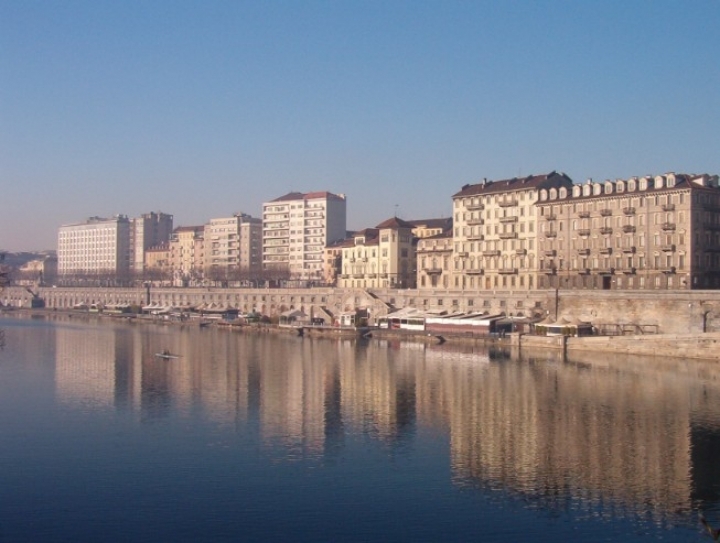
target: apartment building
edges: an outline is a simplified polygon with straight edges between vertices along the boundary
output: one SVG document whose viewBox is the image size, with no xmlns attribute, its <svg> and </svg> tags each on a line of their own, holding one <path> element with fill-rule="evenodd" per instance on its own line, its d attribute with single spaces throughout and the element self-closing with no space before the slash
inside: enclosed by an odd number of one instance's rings
<svg viewBox="0 0 720 543">
<path fill-rule="evenodd" d="M 223 274 L 243 273 L 249 276 L 258 274 L 261 269 L 262 220 L 243 213 L 237 213 L 231 217 L 211 219 L 204 227 L 204 243 L 205 271 Z"/>
<path fill-rule="evenodd" d="M 169 243 L 170 254 L 169 259 L 173 277 L 173 281 L 176 286 L 185 286 L 194 284 L 202 280 L 204 273 L 205 260 L 204 253 L 204 226 L 187 226 L 175 228 Z"/>
<path fill-rule="evenodd" d="M 112 218 L 91 217 L 84 222 L 64 225 L 59 228 L 58 239 L 58 273 L 61 277 L 71 275 L 124 275 L 130 271 L 130 222 L 126 216 L 119 215 Z"/>
<path fill-rule="evenodd" d="M 573 182 L 567 175 L 553 171 L 552 173 L 498 181 L 487 181 L 477 184 L 463 186 L 460 192 L 453 195 L 453 272 L 451 288 L 486 290 L 501 289 L 533 289 L 538 287 L 537 228 L 537 203 L 540 190 L 572 190 Z"/>
<path fill-rule="evenodd" d="M 152 212 L 141 215 L 140 217 L 130 219 L 130 269 L 138 273 L 143 271 L 146 266 L 146 252 L 149 248 L 157 246 L 168 242 L 173 230 L 173 216 L 162 212 Z"/>
<path fill-rule="evenodd" d="M 538 203 L 538 267 L 541 277 L 538 287 L 566 289 L 687 289 L 720 287 L 720 192 L 717 175 L 670 174 L 638 177 L 623 180 L 587 183 L 570 187 L 540 188 Z"/>
<path fill-rule="evenodd" d="M 416 284 L 416 250 L 415 239 L 412 233 L 414 227 L 410 222 L 394 217 L 376 226 L 356 233 L 351 242 L 342 248 L 342 273 L 338 280 L 338 286 L 344 288 L 414 288 Z"/>
<path fill-rule="evenodd" d="M 262 229 L 262 262 L 264 270 L 284 272 L 290 279 L 323 281 L 323 261 L 324 249 L 331 242 L 345 238 L 346 230 L 346 197 L 328 192 L 314 192 L 306 193 L 292 192 L 274 200 L 263 204 Z"/>
<path fill-rule="evenodd" d="M 418 288 L 448 288 L 452 285 L 453 269 L 453 232 L 451 228 L 432 236 L 420 237 L 417 242 L 417 284 Z"/>
</svg>

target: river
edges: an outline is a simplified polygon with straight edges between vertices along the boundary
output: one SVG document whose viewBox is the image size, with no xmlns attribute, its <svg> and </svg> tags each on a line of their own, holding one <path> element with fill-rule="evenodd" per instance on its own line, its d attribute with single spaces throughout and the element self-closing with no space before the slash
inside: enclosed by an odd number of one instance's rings
<svg viewBox="0 0 720 543">
<path fill-rule="evenodd" d="M 209 328 L 133 324 L 50 315 L 43 318 L 2 318 L 6 346 L 0 353 L 0 542 L 201 542 L 319 542 L 620 541 L 710 541 L 697 520 L 700 512 L 720 527 L 720 367 L 718 363 L 611 357 L 602 354 L 580 361 L 561 361 L 552 353 L 518 358 L 508 351 L 396 342 L 373 339 L 353 341 L 238 332 Z M 179 357 L 165 360 L 154 355 L 167 349 Z"/>
</svg>

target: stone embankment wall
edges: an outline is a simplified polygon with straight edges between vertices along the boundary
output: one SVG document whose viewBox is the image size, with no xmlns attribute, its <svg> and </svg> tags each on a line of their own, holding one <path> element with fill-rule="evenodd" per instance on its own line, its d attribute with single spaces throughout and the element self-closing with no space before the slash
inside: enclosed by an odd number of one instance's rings
<svg viewBox="0 0 720 543">
<path fill-rule="evenodd" d="M 599 353 L 628 354 L 652 357 L 658 356 L 685 359 L 713 360 L 720 361 L 720 332 L 700 334 L 673 334 L 634 336 L 565 337 L 560 336 L 546 337 L 527 335 L 516 335 L 511 339 L 512 346 L 527 354 L 536 354 L 549 349 L 559 352 L 566 358 L 577 357 L 584 353 Z"/>
<path fill-rule="evenodd" d="M 230 306 L 245 311 L 255 311 L 274 316 L 291 309 L 301 309 L 308 315 L 324 318 L 328 322 L 341 313 L 361 308 L 369 311 L 371 324 L 376 318 L 405 307 L 415 307 L 421 310 L 473 311 L 529 317 L 588 321 L 606 333 L 635 335 L 652 334 L 700 334 L 720 331 L 720 291 L 687 290 L 683 291 L 581 291 L 563 290 L 501 291 L 461 291 L 429 289 L 397 290 L 384 289 L 378 290 L 317 288 L 301 289 L 203 288 L 59 288 L 40 287 L 34 291 L 50 308 L 67 309 L 79 303 L 92 304 L 126 303 L 140 305 L 154 304 L 180 306 L 201 305 Z M 17 307 L 30 307 L 33 294 L 20 287 L 8 287 L 0 294 L 0 302 Z"/>
</svg>

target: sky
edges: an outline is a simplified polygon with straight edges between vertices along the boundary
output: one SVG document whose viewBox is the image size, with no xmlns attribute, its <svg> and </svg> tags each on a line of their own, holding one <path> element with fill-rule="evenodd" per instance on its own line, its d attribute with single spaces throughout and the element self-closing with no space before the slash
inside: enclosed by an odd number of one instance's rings
<svg viewBox="0 0 720 543">
<path fill-rule="evenodd" d="M 465 184 L 559 171 L 568 174 L 576 183 L 670 172 L 720 174 L 720 0 L 667 1 L 663 0 L 527 0 L 211 1 L 0 0 L 0 251 L 56 249 L 58 227 L 94 216 L 137 215 L 155 210 L 173 214 L 175 226 L 198 225 L 242 211 L 260 217 L 262 205 L 291 191 L 329 191 L 347 195 L 348 229 L 371 227 L 394 215 L 407 220 L 451 216 L 452 196 Z"/>
</svg>

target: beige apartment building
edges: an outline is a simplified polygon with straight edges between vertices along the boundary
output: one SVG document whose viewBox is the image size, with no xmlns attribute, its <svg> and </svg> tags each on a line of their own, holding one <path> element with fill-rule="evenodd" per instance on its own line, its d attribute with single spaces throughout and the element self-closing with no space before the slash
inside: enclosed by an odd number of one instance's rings
<svg viewBox="0 0 720 543">
<path fill-rule="evenodd" d="M 438 234 L 427 237 L 420 237 L 417 242 L 417 288 L 448 288 L 452 285 L 453 269 L 453 235 L 452 228 Z"/>
<path fill-rule="evenodd" d="M 151 212 L 142 215 L 139 217 L 130 219 L 130 269 L 138 273 L 142 272 L 146 267 L 146 251 L 152 247 L 156 247 L 160 245 L 168 242 L 173 231 L 173 216 L 162 212 Z"/>
<path fill-rule="evenodd" d="M 231 217 L 211 219 L 204 227 L 204 246 L 205 268 L 206 274 L 232 278 L 232 275 L 244 274 L 249 278 L 258 274 L 261 269 L 261 255 L 262 221 L 247 214 L 239 213 Z"/>
<path fill-rule="evenodd" d="M 552 173 L 498 181 L 487 181 L 477 184 L 465 186 L 453 196 L 453 272 L 451 288 L 483 290 L 506 289 L 533 289 L 538 287 L 537 204 L 540 190 L 561 189 L 571 190 L 573 181 L 564 173 Z"/>
<path fill-rule="evenodd" d="M 81 223 L 63 225 L 59 228 L 58 239 L 58 273 L 61 277 L 87 275 L 91 276 L 108 275 L 118 276 L 127 274 L 130 269 L 130 223 L 127 216 L 119 215 L 112 218 L 92 217 Z"/>
<path fill-rule="evenodd" d="M 323 281 L 324 262 L 323 260 L 325 247 L 331 242 L 346 238 L 346 197 L 342 194 L 335 194 L 323 191 L 306 193 L 292 192 L 274 200 L 263 204 L 262 229 L 262 263 L 264 271 L 285 273 L 289 279 L 311 281 Z"/>
<path fill-rule="evenodd" d="M 415 239 L 412 233 L 414 225 L 395 216 L 374 227 L 357 232 L 348 245 L 342 248 L 342 272 L 338 280 L 338 287 L 345 288 L 416 288 L 416 256 Z"/>
<path fill-rule="evenodd" d="M 538 267 L 541 277 L 538 287 L 565 289 L 698 289 L 720 287 L 720 194 L 718 175 L 670 174 L 640 177 L 623 180 L 587 183 L 570 187 L 541 187 L 539 195 L 538 208 Z"/>
<path fill-rule="evenodd" d="M 173 283 L 177 286 L 193 285 L 202 280 L 205 265 L 204 226 L 186 226 L 176 228 L 173 232 L 169 243 L 170 257 L 169 257 Z"/>
</svg>

